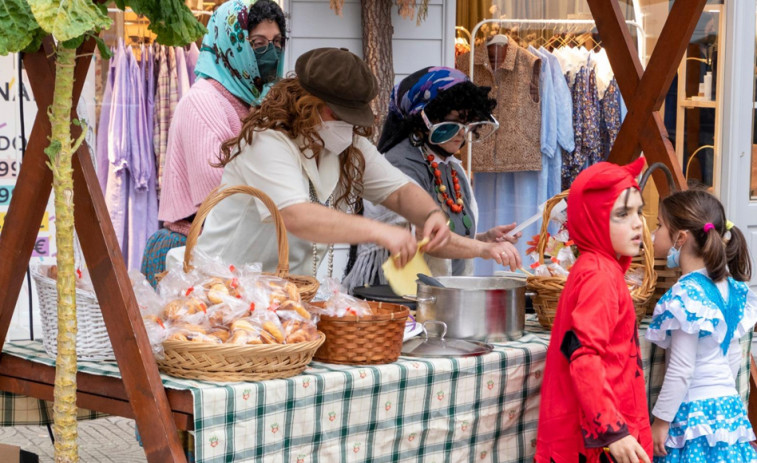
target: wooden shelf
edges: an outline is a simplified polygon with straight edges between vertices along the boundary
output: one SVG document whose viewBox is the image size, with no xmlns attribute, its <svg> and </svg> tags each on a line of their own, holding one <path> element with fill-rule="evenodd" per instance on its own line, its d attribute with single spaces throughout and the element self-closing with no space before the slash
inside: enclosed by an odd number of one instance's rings
<svg viewBox="0 0 757 463">
<path fill-rule="evenodd" d="M 685 108 L 716 108 L 717 101 L 713 100 L 695 100 L 688 98 L 681 101 L 681 106 Z"/>
</svg>

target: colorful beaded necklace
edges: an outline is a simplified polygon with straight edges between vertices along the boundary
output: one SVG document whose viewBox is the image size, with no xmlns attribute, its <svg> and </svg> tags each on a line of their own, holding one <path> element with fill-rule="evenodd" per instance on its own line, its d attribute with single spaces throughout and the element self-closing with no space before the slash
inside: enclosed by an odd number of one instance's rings
<svg viewBox="0 0 757 463">
<path fill-rule="evenodd" d="M 472 220 L 465 210 L 462 189 L 459 181 L 458 174 L 454 167 L 450 165 L 450 171 L 452 179 L 455 200 L 448 194 L 448 188 L 442 180 L 442 174 L 437 161 L 436 163 L 434 154 L 425 154 L 423 148 L 420 148 L 421 154 L 427 162 L 427 165 L 434 178 L 436 196 L 442 208 L 447 208 L 448 214 L 453 213 L 462 214 L 462 221 L 466 231 L 466 235 L 470 235 L 470 230 L 472 226 Z M 454 221 L 450 221 L 450 227 L 451 231 L 455 231 Z"/>
</svg>

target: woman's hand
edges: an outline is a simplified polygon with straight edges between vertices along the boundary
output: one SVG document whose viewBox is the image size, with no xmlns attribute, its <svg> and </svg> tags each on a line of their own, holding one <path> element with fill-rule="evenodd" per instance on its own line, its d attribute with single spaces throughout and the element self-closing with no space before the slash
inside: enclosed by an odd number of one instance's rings
<svg viewBox="0 0 757 463">
<path fill-rule="evenodd" d="M 617 463 L 640 463 L 638 462 L 650 463 L 650 459 L 643 448 L 633 436 L 627 435 L 626 437 L 614 442 L 608 446 L 611 454 Z"/>
<path fill-rule="evenodd" d="M 669 422 L 660 419 L 656 417 L 655 418 L 651 428 L 653 440 L 654 456 L 666 456 L 665 444 L 669 431 Z"/>
<path fill-rule="evenodd" d="M 428 238 L 429 242 L 423 247 L 423 252 L 431 252 L 446 245 L 450 236 L 450 232 L 447 215 L 440 211 L 439 212 L 431 213 L 427 218 L 423 227 L 423 238 Z"/>
<path fill-rule="evenodd" d="M 519 269 L 522 265 L 521 258 L 516 248 L 509 242 L 495 242 L 491 243 L 485 243 L 479 257 L 486 259 L 494 259 L 499 264 L 505 266 L 509 266 L 512 271 Z"/>
<path fill-rule="evenodd" d="M 411 260 L 418 250 L 418 246 L 415 237 L 408 229 L 376 222 L 378 235 L 377 243 L 388 250 L 395 263 L 397 268 L 402 268 Z"/>
<path fill-rule="evenodd" d="M 517 243 L 518 239 L 523 235 L 519 232 L 512 236 L 506 236 L 506 234 L 515 228 L 517 224 L 515 223 L 511 223 L 513 224 L 496 226 L 483 233 L 477 234 L 476 238 L 481 241 L 488 242 L 499 242 L 506 241 L 512 243 Z"/>
</svg>

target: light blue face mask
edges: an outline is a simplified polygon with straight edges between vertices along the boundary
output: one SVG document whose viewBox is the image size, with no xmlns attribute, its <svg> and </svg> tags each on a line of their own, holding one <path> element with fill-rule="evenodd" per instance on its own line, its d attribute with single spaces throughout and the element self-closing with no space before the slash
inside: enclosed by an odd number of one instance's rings
<svg viewBox="0 0 757 463">
<path fill-rule="evenodd" d="M 668 251 L 666 264 L 667 268 L 676 268 L 680 267 L 680 249 L 676 249 L 673 245 L 669 251 Z"/>
</svg>

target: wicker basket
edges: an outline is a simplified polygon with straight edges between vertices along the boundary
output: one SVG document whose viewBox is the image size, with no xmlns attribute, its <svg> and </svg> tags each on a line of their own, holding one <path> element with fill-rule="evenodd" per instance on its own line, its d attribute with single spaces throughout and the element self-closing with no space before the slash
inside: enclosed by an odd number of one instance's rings
<svg viewBox="0 0 757 463">
<path fill-rule="evenodd" d="M 242 346 L 185 341 L 167 341 L 163 343 L 165 357 L 157 360 L 161 370 L 169 375 L 191 379 L 219 381 L 256 381 L 290 377 L 299 374 L 307 367 L 316 351 L 324 343 L 325 335 L 319 331 L 319 338 L 312 341 L 289 344 L 248 345 Z M 296 284 L 303 300 L 308 301 L 314 296 L 318 288 L 318 281 L 311 277 L 290 275 L 288 271 L 288 241 L 283 221 L 278 210 L 270 198 L 261 191 L 249 186 L 233 186 L 220 191 L 214 189 L 199 208 L 187 238 L 184 265 L 184 272 L 192 271 L 191 252 L 201 231 L 204 220 L 212 207 L 225 198 L 236 193 L 244 193 L 260 199 L 270 211 L 275 223 L 278 242 L 279 260 L 277 271 L 274 275 L 288 280 Z"/>
<path fill-rule="evenodd" d="M 253 187 L 242 185 L 221 189 L 217 188 L 210 193 L 198 210 L 187 237 L 184 261 L 184 269 L 187 273 L 193 268 L 190 263 L 192 251 L 202 230 L 203 223 L 207 215 L 214 206 L 224 199 L 234 194 L 241 193 L 250 195 L 262 201 L 271 213 L 275 225 L 278 244 L 278 266 L 275 274 L 271 274 L 288 280 L 296 285 L 299 291 L 301 299 L 306 302 L 311 301 L 319 288 L 319 284 L 316 278 L 309 276 L 293 275 L 289 273 L 289 255 L 288 238 L 283 220 L 277 208 L 271 199 L 263 192 Z"/>
<path fill-rule="evenodd" d="M 95 293 L 77 288 L 76 293 L 77 333 L 76 345 L 77 359 L 87 361 L 115 360 L 115 357 L 109 337 Z M 57 292 L 56 281 L 48 276 L 49 266 L 40 265 L 32 268 L 31 273 L 36 285 L 36 289 L 40 306 L 40 313 L 43 332 L 43 346 L 48 355 L 52 357 L 57 357 L 57 335 L 58 331 L 57 304 Z"/>
<path fill-rule="evenodd" d="M 537 294 L 533 299 L 533 306 L 540 324 L 547 329 L 551 329 L 553 323 L 556 316 L 558 302 L 567 278 L 559 276 L 546 277 L 533 275 L 527 278 L 528 288 Z M 639 267 L 643 268 L 643 280 L 641 285 L 632 289 L 631 293 L 638 321 L 645 317 L 647 310 L 647 304 L 654 291 L 656 276 L 654 268 L 653 247 L 650 233 L 646 225 L 646 221 L 642 217 L 643 225 L 643 231 L 642 235 L 643 247 L 640 262 L 632 262 L 629 272 Z M 540 263 L 544 263 L 544 253 L 547 243 L 548 227 L 552 208 L 568 196 L 568 189 L 548 200 L 544 207 L 540 237 L 537 247 Z"/>
<path fill-rule="evenodd" d="M 405 306 L 383 302 L 365 301 L 370 305 L 374 315 L 364 317 L 350 316 L 341 317 L 321 316 L 318 325 L 319 330 L 326 334 L 326 341 L 318 350 L 315 355 L 316 360 L 328 363 L 362 365 L 391 363 L 397 360 L 401 352 L 406 321 L 410 310 Z M 324 302 L 317 302 L 312 304 L 323 308 Z"/>
<path fill-rule="evenodd" d="M 656 303 L 679 279 L 681 275 L 681 271 L 680 268 L 668 268 L 666 264 L 666 259 L 655 259 L 654 263 L 654 267 L 657 277 L 654 291 L 652 296 L 647 304 L 647 314 L 650 315 L 653 313 Z"/>
<path fill-rule="evenodd" d="M 319 339 L 302 343 L 237 346 L 184 341 L 167 341 L 163 342 L 165 357 L 157 360 L 161 370 L 170 375 L 183 378 L 216 381 L 258 381 L 291 377 L 303 372 L 311 360 L 315 351 L 324 343 L 325 335 L 319 332 Z"/>
</svg>

